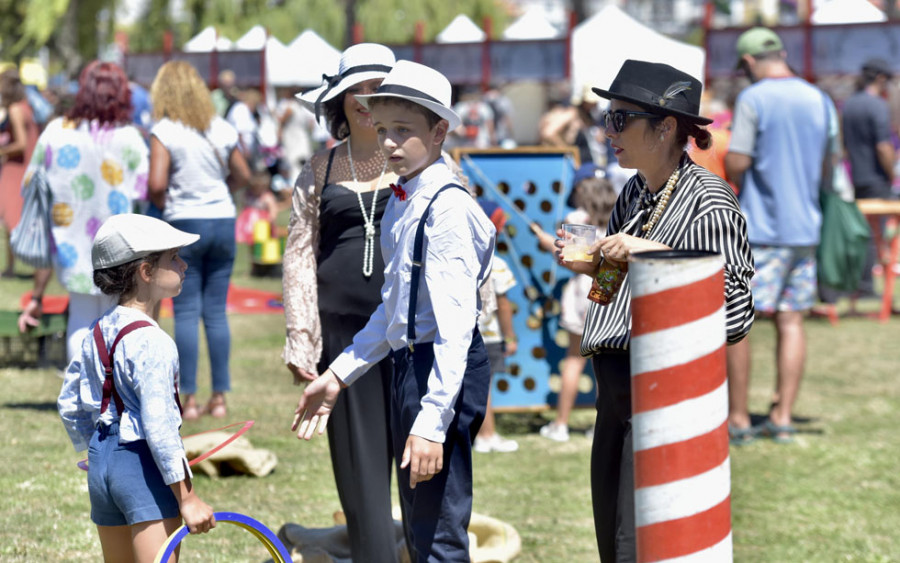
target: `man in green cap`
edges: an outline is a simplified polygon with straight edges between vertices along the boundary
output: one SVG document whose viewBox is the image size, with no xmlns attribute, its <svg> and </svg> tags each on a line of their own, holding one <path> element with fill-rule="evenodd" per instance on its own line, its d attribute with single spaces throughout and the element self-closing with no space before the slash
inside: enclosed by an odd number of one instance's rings
<svg viewBox="0 0 900 563">
<path fill-rule="evenodd" d="M 776 389 L 766 421 L 757 431 L 751 430 L 748 406 L 750 360 L 748 338 L 729 349 L 729 425 L 732 442 L 741 443 L 761 432 L 782 443 L 793 440 L 792 413 L 804 371 L 806 347 L 803 319 L 816 300 L 816 251 L 821 223 L 819 190 L 824 161 L 837 149 L 837 112 L 826 94 L 794 74 L 787 62 L 783 44 L 778 35 L 768 28 L 756 27 L 742 34 L 737 41 L 738 65 L 753 82 L 736 99 L 729 151 L 725 159 L 726 175 L 740 189 L 739 200 L 747 218 L 748 230 L 756 271 L 751 284 L 757 312 L 774 318 L 778 342 Z"/>
<path fill-rule="evenodd" d="M 749 30 L 741 35 L 738 40 L 736 46 L 739 58 L 738 64 L 738 68 L 741 68 L 745 56 L 749 56 L 760 59 L 765 58 L 775 58 L 778 54 L 783 54 L 784 48 L 783 44 L 779 36 L 773 31 L 767 28 L 761 27 L 757 27 Z"/>
</svg>

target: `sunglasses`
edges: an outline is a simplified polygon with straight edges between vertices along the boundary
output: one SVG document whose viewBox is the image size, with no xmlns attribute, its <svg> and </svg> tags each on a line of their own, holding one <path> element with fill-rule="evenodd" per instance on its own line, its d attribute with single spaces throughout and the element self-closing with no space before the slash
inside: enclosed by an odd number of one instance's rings
<svg viewBox="0 0 900 563">
<path fill-rule="evenodd" d="M 613 131 L 620 133 L 624 131 L 628 117 L 654 118 L 659 116 L 655 114 L 646 112 L 621 110 L 609 111 L 605 111 L 603 114 L 604 123 L 606 128 L 612 127 Z"/>
</svg>

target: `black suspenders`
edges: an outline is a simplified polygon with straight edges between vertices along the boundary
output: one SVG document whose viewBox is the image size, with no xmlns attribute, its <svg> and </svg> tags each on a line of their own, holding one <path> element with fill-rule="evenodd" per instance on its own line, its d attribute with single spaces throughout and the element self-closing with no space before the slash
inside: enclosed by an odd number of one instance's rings
<svg viewBox="0 0 900 563">
<path fill-rule="evenodd" d="M 413 352 L 416 338 L 415 323 L 415 318 L 417 303 L 417 297 L 423 257 L 424 231 L 426 221 L 433 203 L 442 192 L 448 189 L 455 188 L 466 190 L 460 184 L 447 184 L 438 190 L 432 198 L 419 221 L 415 236 L 411 272 L 409 305 L 407 321 L 408 325 L 407 334 L 407 342 L 409 351 Z"/>
</svg>

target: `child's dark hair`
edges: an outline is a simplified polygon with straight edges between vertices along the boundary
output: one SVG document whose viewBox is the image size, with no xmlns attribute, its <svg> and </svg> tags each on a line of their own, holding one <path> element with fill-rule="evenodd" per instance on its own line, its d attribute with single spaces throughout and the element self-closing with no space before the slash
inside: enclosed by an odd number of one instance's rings
<svg viewBox="0 0 900 563">
<path fill-rule="evenodd" d="M 607 226 L 617 199 L 617 195 L 610 181 L 605 178 L 589 177 L 576 184 L 572 200 L 575 206 L 584 209 L 590 218 L 590 224 L 603 228 Z"/>
<path fill-rule="evenodd" d="M 115 296 L 129 296 L 134 293 L 137 287 L 135 276 L 141 264 L 148 263 L 155 269 L 164 252 L 155 252 L 142 258 L 111 267 L 93 271 L 93 281 L 103 294 Z"/>
<path fill-rule="evenodd" d="M 390 96 L 380 97 L 369 98 L 369 107 L 370 109 L 378 105 L 386 105 L 390 104 L 402 107 L 410 111 L 418 113 L 426 118 L 429 130 L 434 128 L 443 118 L 426 107 L 411 101 L 401 98 Z"/>
</svg>

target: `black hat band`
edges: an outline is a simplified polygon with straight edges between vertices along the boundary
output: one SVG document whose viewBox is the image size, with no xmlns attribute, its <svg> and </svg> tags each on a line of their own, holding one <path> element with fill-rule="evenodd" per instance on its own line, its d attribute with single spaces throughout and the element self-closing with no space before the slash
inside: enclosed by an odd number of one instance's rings
<svg viewBox="0 0 900 563">
<path fill-rule="evenodd" d="M 444 106 L 442 102 L 435 98 L 419 90 L 410 87 L 394 84 L 383 85 L 377 89 L 376 94 L 394 94 L 394 95 L 420 98 Z"/>
<path fill-rule="evenodd" d="M 323 78 L 327 85 L 315 102 L 315 108 L 316 120 L 319 121 L 320 112 L 320 108 L 323 98 L 345 78 L 351 75 L 364 72 L 381 72 L 388 73 L 392 70 L 391 66 L 379 64 L 368 64 L 355 66 L 348 69 L 342 73 L 336 75 L 330 76 L 323 74 Z"/>
<path fill-rule="evenodd" d="M 680 96 L 676 94 L 674 97 L 665 99 L 658 93 L 649 90 L 633 83 L 622 83 L 615 80 L 608 90 L 610 97 L 626 97 L 647 105 L 652 109 L 667 110 L 672 110 L 686 113 L 695 114 L 699 114 L 699 107 L 689 101 L 684 95 Z"/>
</svg>

